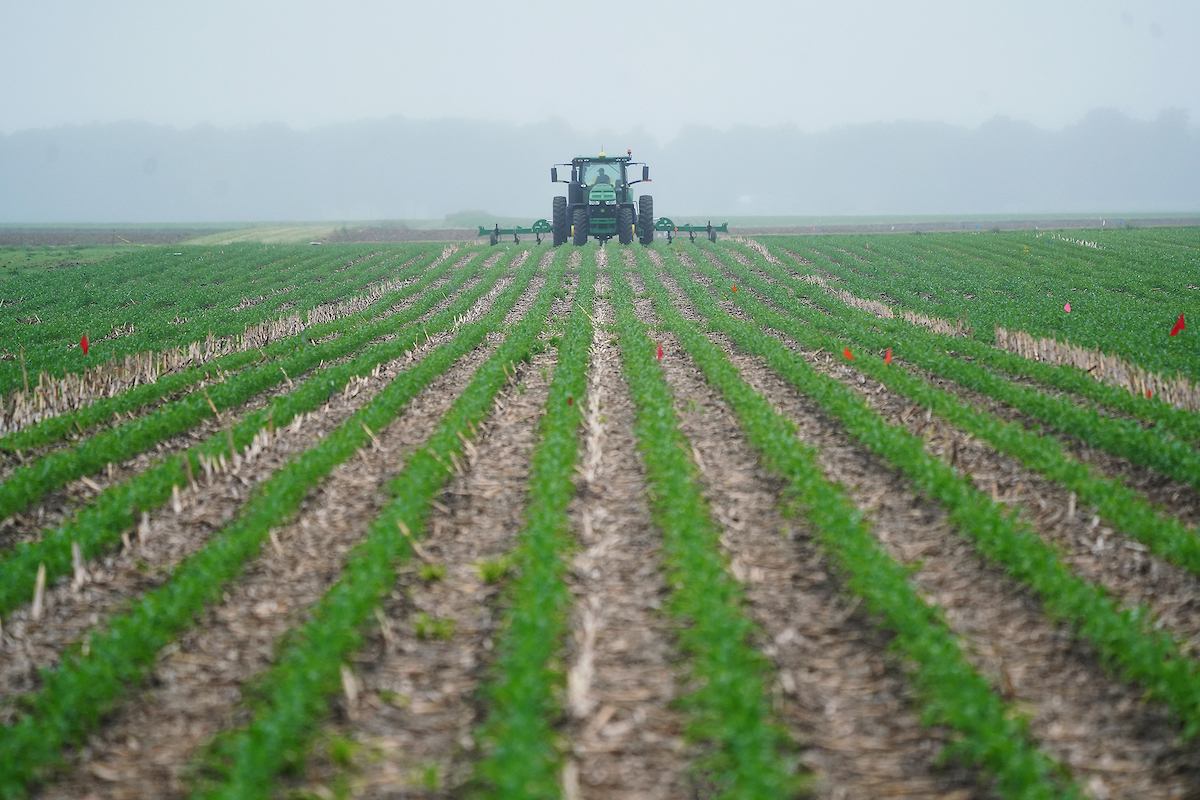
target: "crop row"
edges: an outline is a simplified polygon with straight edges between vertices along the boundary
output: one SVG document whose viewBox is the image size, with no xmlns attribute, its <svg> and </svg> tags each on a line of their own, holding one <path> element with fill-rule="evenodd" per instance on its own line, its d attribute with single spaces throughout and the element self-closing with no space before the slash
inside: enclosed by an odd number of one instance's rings
<svg viewBox="0 0 1200 800">
<path fill-rule="evenodd" d="M 44 564 L 48 581 L 68 573 L 71 568 L 71 544 L 78 544 L 84 557 L 91 558 L 120 541 L 120 532 L 137 522 L 137 512 L 156 508 L 170 497 L 174 486 L 186 486 L 190 476 L 201 468 L 201 456 L 211 459 L 226 449 L 231 435 L 236 448 L 246 447 L 262 429 L 287 424 L 295 415 L 313 410 L 355 376 L 368 374 L 377 365 L 402 355 L 431 331 L 445 330 L 497 281 L 504 269 L 503 260 L 483 275 L 479 284 L 421 327 L 412 321 L 445 297 L 443 292 L 430 292 L 405 313 L 351 329 L 331 343 L 306 349 L 316 356 L 309 359 L 313 367 L 333 354 L 323 348 L 337 346 L 340 353 L 351 353 L 387 332 L 396 331 L 396 338 L 370 349 L 351 362 L 324 368 L 287 394 L 280 395 L 265 408 L 251 413 L 228 433 L 219 432 L 186 453 L 170 457 L 125 482 L 106 489 L 72 521 L 43 536 L 39 541 L 21 543 L 0 558 L 0 613 L 6 613 L 29 598 L 33 589 L 34 573 Z M 467 264 L 461 269 L 459 278 L 478 268 Z"/>
<path fill-rule="evenodd" d="M 26 713 L 13 725 L 0 729 L 0 797 L 19 797 L 59 759 L 64 745 L 78 742 L 121 697 L 128 686 L 143 680 L 160 649 L 194 620 L 205 605 L 219 600 L 224 586 L 239 575 L 245 562 L 257 554 L 270 529 L 291 518 L 310 489 L 361 447 L 370 444 L 370 428 L 382 429 L 425 385 L 484 339 L 524 290 L 536 269 L 536 260 L 530 259 L 484 320 L 464 327 L 455 340 L 434 350 L 411 369 L 399 375 L 382 392 L 309 451 L 292 460 L 259 485 L 232 521 L 211 537 L 204 547 L 175 567 L 168 582 L 141 597 L 128 612 L 110 619 L 105 629 L 88 635 L 85 648 L 64 655 L 59 669 L 43 674 L 43 689 L 21 699 Z M 360 570 L 375 568 L 374 560 L 358 554 L 354 562 Z M 334 623 L 332 631 L 353 638 L 354 630 Z M 345 584 L 339 584 L 329 595 L 335 599 L 345 594 Z M 306 693 L 299 700 L 310 705 L 313 697 Z"/>
<path fill-rule="evenodd" d="M 948 753 L 993 775 L 999 795 L 1014 798 L 1045 798 L 1075 795 L 1075 789 L 1056 777 L 1060 767 L 1034 746 L 1024 721 L 993 693 L 986 680 L 967 663 L 958 642 L 945 625 L 940 610 L 926 604 L 908 582 L 906 568 L 893 560 L 875 540 L 852 501 L 820 471 L 814 450 L 797 441 L 794 425 L 742 380 L 737 370 L 696 324 L 684 320 L 653 270 L 642 264 L 642 278 L 661 318 L 679 337 L 707 379 L 728 402 L 768 470 L 785 479 L 788 489 L 785 502 L 812 524 L 818 542 L 844 576 L 847 589 L 862 598 L 869 612 L 880 615 L 885 628 L 895 634 L 894 644 L 913 665 L 909 675 L 923 703 L 924 722 L 950 726 L 957 736 Z M 754 327 L 731 320 L 676 264 L 672 270 L 699 310 L 719 330 L 729 334 L 747 351 L 766 356 L 773 367 L 794 364 L 778 343 Z M 826 405 L 830 393 L 801 363 L 780 373 L 788 380 Z"/>
<path fill-rule="evenodd" d="M 1200 575 L 1200 538 L 1179 520 L 1154 508 L 1143 496 L 1117 480 L 1105 478 L 1088 465 L 1067 457 L 1057 440 L 1037 434 L 1016 423 L 1007 423 L 967 402 L 900 369 L 890 368 L 876 358 L 855 356 L 856 369 L 932 411 L 960 429 L 994 446 L 997 450 L 1020 460 L 1025 466 L 1075 493 L 1082 503 L 1095 505 L 1100 516 L 1111 526 L 1148 545 L 1155 554 Z M 735 302 L 755 318 L 806 346 L 835 353 L 851 347 L 856 350 L 865 341 L 879 344 L 868 323 L 847 323 L 837 337 L 820 332 L 828 323 L 817 315 L 807 316 L 807 322 L 781 313 L 747 293 L 739 292 Z M 793 308 L 796 304 L 793 296 L 783 286 L 763 280 L 747 270 L 734 270 L 740 284 L 773 301 L 778 308 Z M 924 342 L 908 340 L 903 352 L 920 352 L 928 359 L 937 359 Z M 714 278 L 723 277 L 713 268 L 704 269 L 701 261 L 700 269 Z M 899 335 L 909 332 L 900 328 Z"/>
<path fill-rule="evenodd" d="M 322 344 L 289 348 L 293 351 L 276 360 L 253 365 L 206 388 L 165 404 L 154 412 L 93 436 L 73 447 L 57 451 L 17 469 L 0 486 L 0 518 L 22 510 L 70 480 L 97 472 L 109 463 L 119 463 L 220 413 L 311 369 L 325 361 L 335 360 L 355 351 L 370 341 L 418 318 L 441 298 L 435 293 L 430 293 L 400 314 L 386 317 L 365 325 L 349 319 L 338 327 L 344 334 Z"/>
<path fill-rule="evenodd" d="M 1180 313 L 1197 314 L 1197 298 L 1186 276 L 1195 272 L 1193 251 L 1169 245 L 1166 240 L 1177 233 L 1126 231 L 1106 235 L 1101 252 L 1071 245 L 1030 232 L 980 236 L 940 235 L 870 237 L 853 236 L 833 237 L 826 241 L 779 239 L 781 247 L 791 248 L 842 280 L 851 291 L 869 298 L 888 297 L 928 315 L 969 317 L 981 342 L 990 343 L 994 324 L 1092 347 L 1125 357 L 1154 372 L 1187 374 L 1196 381 L 1200 339 L 1168 336 L 1169 328 Z"/>
<path fill-rule="evenodd" d="M 487 719 L 479 735 L 485 755 L 476 765 L 476 777 L 497 797 L 514 799 L 556 797 L 561 756 L 555 724 L 561 713 L 558 701 L 564 690 L 560 651 L 566 636 L 571 595 L 563 579 L 573 542 L 566 508 L 574 494 L 573 480 L 593 329 L 591 320 L 596 272 L 594 251 L 584 250 L 572 312 L 558 350 L 557 361 L 539 431 L 539 441 L 531 460 L 526 522 L 511 560 L 517 572 L 506 593 L 509 607 L 503 619 L 493 669 L 495 676 L 481 693 L 488 707 Z"/>
<path fill-rule="evenodd" d="M 277 359 L 306 345 L 309 340 L 319 340 L 339 333 L 348 326 L 386 313 L 387 306 L 419 292 L 442 276 L 450 268 L 447 262 L 427 271 L 426 259 L 421 259 L 399 276 L 422 277 L 415 284 L 389 293 L 370 309 L 335 321 L 308 326 L 300 336 L 273 343 L 258 349 L 232 353 L 182 371 L 162 375 L 152 382 L 142 384 L 111 397 L 103 397 L 76 411 L 46 418 L 33 425 L 0 438 L 0 450 L 16 452 L 56 442 L 77 431 L 85 431 L 95 425 L 138 410 L 160 399 L 185 390 L 204 380 L 220 377 L 224 373 L 236 372 L 252 362 Z"/>
<path fill-rule="evenodd" d="M 895 425 L 889 425 L 850 389 L 831 377 L 822 376 L 777 341 L 762 333 L 757 326 L 739 322 L 717 307 L 706 290 L 680 271 L 681 284 L 715 327 L 730 335 L 743 348 L 766 359 L 769 365 L 843 424 L 849 436 L 894 465 L 916 488 L 941 504 L 959 531 L 970 539 L 982 556 L 1002 566 L 1010 577 L 1026 585 L 1040 598 L 1045 613 L 1070 625 L 1079 636 L 1091 642 L 1105 665 L 1145 688 L 1148 696 L 1163 702 L 1182 723 L 1184 739 L 1200 734 L 1200 671 L 1196 662 L 1186 657 L 1172 637 L 1155 629 L 1152 617 L 1144 607 L 1123 610 L 1101 589 L 1074 575 L 1061 563 L 1054 548 L 1044 543 L 1028 526 L 1016 520 L 1004 506 L 977 489 L 947 463 L 925 452 L 924 440 Z M 864 352 L 855 361 L 878 358 Z"/>
<path fill-rule="evenodd" d="M 387 273 L 396 259 L 407 260 L 439 247 L 426 244 L 382 249 L 372 245 L 314 252 L 297 247 L 229 246 L 217 251 L 183 247 L 181 257 L 163 249 L 126 254 L 107 261 L 52 272 L 22 284 L 20 297 L 0 310 L 0 332 L 12 345 L 23 344 L 29 373 L 62 374 L 64 368 L 95 365 L 117 355 L 203 339 L 207 331 L 221 335 L 237 333 L 247 325 L 276 316 L 284 306 L 305 309 L 351 294 Z M 23 384 L 19 366 L 10 360 L 0 364 L 0 386 L 5 396 Z M 74 345 L 86 329 L 96 346 L 85 356 Z M 132 322 L 132 333 L 102 342 L 111 329 Z M 36 324 L 20 324 L 16 320 L 42 320 Z"/>
<path fill-rule="evenodd" d="M 634 314 L 632 288 L 622 271 L 610 264 L 612 295 L 623 366 L 635 412 L 635 433 L 645 465 L 652 519 L 663 536 L 662 550 L 668 585 L 672 587 L 669 610 L 683 622 L 679 644 L 690 657 L 695 688 L 681 700 L 690 715 L 689 736 L 710 746 L 711 752 L 700 766 L 711 770 L 725 798 L 775 798 L 793 796 L 800 786 L 785 733 L 773 722 L 765 687 L 771 665 L 749 642 L 755 627 L 740 609 L 745 599 L 740 587 L 728 573 L 719 545 L 719 532 L 710 515 L 673 408 L 672 396 L 656 358 L 647 327 Z"/>
<path fill-rule="evenodd" d="M 1189 444 L 1157 428 L 1144 428 L 1135 421 L 1100 414 L 1097 410 L 1078 406 L 1066 398 L 1053 396 L 1020 386 L 983 366 L 939 352 L 936 346 L 946 347 L 945 338 L 900 321 L 865 317 L 862 313 L 826 296 L 811 293 L 810 300 L 828 312 L 829 317 L 804 307 L 793 312 L 808 320 L 856 339 L 859 345 L 881 349 L 891 346 L 898 357 L 950 379 L 966 388 L 989 396 L 1088 444 L 1152 469 L 1200 489 L 1200 453 Z M 760 259 L 763 270 L 794 291 L 808 293 L 808 286 L 779 268 Z M 871 325 L 887 332 L 882 334 L 870 330 Z"/>
<path fill-rule="evenodd" d="M 395 582 L 396 566 L 412 556 L 412 541 L 423 537 L 431 503 L 452 473 L 450 467 L 463 449 L 463 443 L 490 412 L 497 394 L 508 380 L 507 365 L 530 358 L 562 280 L 566 252 L 559 252 L 533 307 L 477 372 L 468 387 L 443 416 L 434 435 L 410 457 L 404 469 L 388 488 L 393 500 L 371 525 L 366 539 L 350 555 L 338 581 L 311 610 L 307 624 L 287 636 L 276 664 L 257 678 L 245 692 L 255 699 L 253 717 L 246 726 L 220 734 L 203 755 L 195 798 L 269 798 L 274 780 L 281 770 L 302 761 L 305 745 L 328 710 L 328 698 L 338 691 L 344 660 L 363 644 L 361 630 Z M 487 316 L 462 331 L 440 360 L 445 366 L 484 340 L 487 333 L 498 330 L 506 311 L 526 287 L 538 260 L 531 257 L 520 278 Z M 365 409 L 361 421 L 380 429 L 387 419 L 369 419 Z"/>
</svg>

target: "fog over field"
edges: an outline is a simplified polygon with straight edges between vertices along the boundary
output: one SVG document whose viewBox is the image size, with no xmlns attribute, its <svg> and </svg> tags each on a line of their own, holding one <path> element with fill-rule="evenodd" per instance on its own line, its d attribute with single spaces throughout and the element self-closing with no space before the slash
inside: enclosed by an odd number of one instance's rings
<svg viewBox="0 0 1200 800">
<path fill-rule="evenodd" d="M 196 7 L 127 0 L 96 6 L 51 1 L 0 6 L 0 26 L 17 33 L 0 53 L 0 222 L 429 219 L 468 209 L 530 218 L 549 214 L 548 167 L 578 154 L 631 149 L 652 166 L 657 210 L 666 214 L 787 215 L 1108 213 L 1200 210 L 1200 50 L 1194 47 L 1200 4 L 1173 0 L 1036 3 L 741 3 L 648 4 L 616 0 L 597 18 L 573 19 L 559 4 L 539 1 L 512 7 L 467 0 L 438 4 L 263 2 L 249 7 L 219 0 Z"/>
<path fill-rule="evenodd" d="M 0 196 L 0 222 L 138 221 L 341 220 L 436 218 L 469 208 L 508 216 L 548 217 L 554 185 L 549 183 L 549 165 L 578 154 L 633 149 L 636 158 L 650 163 L 656 207 L 673 215 L 814 215 L 1052 213 L 1200 210 L 1200 134 L 1181 113 L 1165 113 L 1152 122 L 1139 122 L 1112 111 L 1097 111 L 1057 132 L 997 117 L 975 128 L 920 122 L 847 125 L 811 135 L 790 127 L 688 127 L 663 147 L 638 134 L 582 136 L 561 121 L 523 126 L 456 119 L 419 121 L 399 117 L 297 131 L 277 124 L 229 130 L 203 126 L 182 130 L 142 123 L 116 123 L 27 131 L 0 137 L 0 170 L 7 188 Z"/>
</svg>

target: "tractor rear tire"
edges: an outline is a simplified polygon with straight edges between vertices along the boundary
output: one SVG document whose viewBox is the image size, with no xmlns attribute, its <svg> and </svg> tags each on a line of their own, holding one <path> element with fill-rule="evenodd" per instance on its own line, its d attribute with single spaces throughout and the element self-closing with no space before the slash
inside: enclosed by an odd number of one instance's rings
<svg viewBox="0 0 1200 800">
<path fill-rule="evenodd" d="M 489 245 L 493 246 L 497 245 L 499 241 L 499 235 L 493 230 L 489 235 Z"/>
<path fill-rule="evenodd" d="M 587 243 L 589 232 L 588 214 L 586 209 L 582 208 L 578 208 L 574 211 L 573 218 L 573 244 L 576 246 L 582 246 Z"/>
<path fill-rule="evenodd" d="M 565 243 L 569 237 L 570 225 L 567 209 L 567 197 L 557 196 L 553 198 L 552 228 L 553 232 L 553 246 L 557 247 Z"/>
<path fill-rule="evenodd" d="M 617 215 L 616 220 L 619 244 L 624 245 L 628 245 L 632 243 L 634 239 L 634 218 L 633 209 L 627 206 L 622 206 L 617 209 Z"/>
<path fill-rule="evenodd" d="M 638 224 L 639 240 L 642 245 L 649 245 L 653 242 L 654 236 L 654 224 L 653 201 L 652 196 L 647 195 L 639 196 L 638 207 Z"/>
<path fill-rule="evenodd" d="M 708 233 L 708 237 L 711 243 L 716 243 L 717 239 L 716 231 L 711 229 Z"/>
</svg>

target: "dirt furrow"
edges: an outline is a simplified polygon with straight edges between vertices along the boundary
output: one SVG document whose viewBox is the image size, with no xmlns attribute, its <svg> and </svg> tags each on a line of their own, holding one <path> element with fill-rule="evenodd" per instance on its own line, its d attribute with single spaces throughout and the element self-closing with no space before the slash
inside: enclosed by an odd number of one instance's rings
<svg viewBox="0 0 1200 800">
<path fill-rule="evenodd" d="M 1161 706 L 1143 704 L 1139 690 L 1108 677 L 1087 644 L 1072 639 L 1069 631 L 1046 620 L 1035 597 L 1006 577 L 1002 568 L 982 562 L 967 539 L 956 533 L 937 504 L 913 495 L 900 475 L 864 448 L 851 441 L 836 421 L 825 418 L 816 402 L 798 394 L 759 359 L 739 353 L 723 335 L 713 334 L 710 339 L 726 350 L 747 381 L 795 422 L 800 440 L 819 448 L 821 468 L 844 487 L 872 523 L 872 530 L 894 558 L 913 567 L 912 580 L 927 597 L 944 609 L 949 626 L 964 641 L 967 656 L 1005 698 L 1029 715 L 1032 734 L 1050 755 L 1065 762 L 1092 796 L 1111 798 L 1185 798 L 1195 780 L 1195 755 L 1179 745 L 1177 730 Z"/>
<path fill-rule="evenodd" d="M 782 484 L 764 471 L 727 405 L 709 385 L 673 334 L 661 333 L 664 371 L 676 396 L 676 409 L 705 481 L 705 492 L 720 523 L 732 573 L 745 586 L 751 617 L 763 628 L 759 647 L 774 661 L 780 675 L 775 697 L 778 715 L 804 749 L 803 762 L 818 774 L 817 796 L 834 799 L 865 797 L 963 798 L 989 797 L 965 770 L 937 768 L 937 756 L 947 741 L 945 730 L 922 728 L 900 666 L 885 652 L 890 637 L 874 628 L 870 619 L 841 594 L 840 581 L 810 537 L 803 520 L 786 520 L 778 512 Z"/>
<path fill-rule="evenodd" d="M 136 533 L 130 536 L 130 546 L 85 565 L 89 579 L 80 586 L 68 576 L 46 589 L 41 620 L 34 620 L 29 604 L 10 614 L 0 644 L 8 658 L 0 663 L 0 696 L 9 698 L 40 686 L 37 670 L 56 666 L 60 652 L 126 602 L 167 580 L 174 565 L 203 545 L 211 534 L 232 518 L 257 483 L 269 477 L 289 459 L 308 449 L 378 393 L 396 375 L 454 337 L 452 332 L 435 335 L 404 355 L 382 366 L 375 375 L 349 383 L 345 391 L 335 394 L 325 406 L 276 431 L 269 446 L 249 462 L 235 469 L 198 475 L 198 488 L 180 491 L 180 513 L 176 513 L 171 502 L 148 513 Z M 12 708 L 0 702 L 0 715 L 7 717 Z"/>
<path fill-rule="evenodd" d="M 235 426 L 247 415 L 268 405 L 279 396 L 290 392 L 293 383 L 309 379 L 315 370 L 303 374 L 288 376 L 288 380 L 251 398 L 241 405 L 223 410 L 219 419 L 209 418 L 183 433 L 160 442 L 153 448 L 95 474 L 75 480 L 50 493 L 35 507 L 13 515 L 0 522 L 0 548 L 11 547 L 21 542 L 39 539 L 42 529 L 57 527 L 72 517 L 85 505 L 110 486 L 133 477 L 166 457 L 187 450 L 228 426 Z M 474 309 L 485 309 L 512 279 L 504 276 L 495 288 L 477 302 Z M 424 322 L 458 299 L 456 294 L 440 301 L 417 322 Z M 352 361 L 356 353 L 322 363 L 319 369 Z M 363 348 L 395 338 L 395 334 L 389 334 L 372 341 Z M 27 453 L 20 460 L 10 453 L 7 458 L 28 462 L 31 456 Z M 479 279 L 459 287 L 467 292 Z M 200 391 L 213 381 L 208 381 L 194 391 Z M 132 420 L 142 415 L 128 415 Z M 228 373 L 225 378 L 237 373 Z"/>
<path fill-rule="evenodd" d="M 556 360 L 556 350 L 550 349 L 517 366 L 513 384 L 499 395 L 492 413 L 469 448 L 466 469 L 454 477 L 432 509 L 421 557 L 403 569 L 378 618 L 379 623 L 356 658 L 357 700 L 341 699 L 337 719 L 326 728 L 324 741 L 315 748 L 300 788 L 320 796 L 342 780 L 355 797 L 444 797 L 469 778 L 475 743 L 471 732 L 483 719 L 476 692 L 486 676 L 501 611 L 496 602 L 502 590 L 506 556 L 513 548 L 524 520 L 529 464 Z M 551 312 L 552 325 L 569 314 L 574 279 L 566 297 L 556 301 Z M 353 757 L 337 756 L 339 742 L 352 742 Z"/>
<path fill-rule="evenodd" d="M 671 704 L 682 681 L 669 618 L 658 610 L 668 590 L 661 575 L 660 538 L 652 526 L 645 498 L 644 469 L 635 443 L 633 410 L 623 376 L 618 346 L 611 337 L 613 311 L 608 301 L 598 298 L 594 314 L 596 323 L 589 377 L 589 392 L 577 495 L 569 512 L 582 547 L 574 559 L 572 589 L 576 599 L 572 622 L 574 641 L 568 655 L 568 720 L 563 731 L 572 743 L 572 758 L 565 770 L 566 797 L 593 800 L 624 798 L 677 798 L 695 795 L 688 772 L 682 736 L 685 720 Z M 607 294 L 607 277 L 601 274 L 596 291 L 599 298 Z"/>
<path fill-rule="evenodd" d="M 22 451 L 20 455 L 0 450 L 0 482 L 7 480 L 15 469 L 33 460 L 75 445 L 86 438 L 105 431 L 113 424 L 121 424 L 150 415 L 169 403 L 178 400 L 216 381 L 206 379 L 198 384 L 154 401 L 138 409 L 119 416 L 119 420 L 108 421 L 83 429 L 80 433 L 54 443 Z M 399 300 L 376 318 L 383 319 L 402 312 L 419 300 L 422 295 L 418 294 Z M 426 293 L 449 284 L 449 277 L 443 277 L 426 288 Z M 254 364 L 250 364 L 235 371 L 224 371 L 220 380 L 234 377 Z M 319 339 L 318 343 L 324 343 L 336 339 L 340 334 L 335 334 Z M 7 546 L 6 540 L 0 534 L 0 547 Z M 419 280 L 420 276 L 415 276 L 403 285 Z M 307 336 L 309 332 L 302 332 L 296 336 Z M 299 376 L 292 375 L 293 380 Z"/>
<path fill-rule="evenodd" d="M 977 488 L 1019 508 L 1019 516 L 1045 539 L 1059 546 L 1064 560 L 1079 576 L 1100 584 L 1127 608 L 1145 604 L 1164 625 L 1184 640 L 1189 651 L 1200 654 L 1200 577 L 1151 554 L 1144 545 L 1103 524 L 1094 506 L 1077 505 L 1070 491 L 1028 469 L 1015 458 L 997 452 L 990 444 L 980 441 L 893 392 L 829 353 L 812 360 L 820 370 L 837 378 L 861 395 L 888 421 L 905 425 L 910 432 L 925 437 L 927 451 L 952 463 L 971 477 Z M 1068 452 L 1090 449 L 1091 463 L 1106 461 L 1142 478 L 1124 482 L 1166 505 L 1185 523 L 1195 528 L 1200 504 L 1193 489 L 1118 458 L 1068 440 L 1063 443 Z M 1007 420 L 1032 425 L 1033 421 L 987 396 L 968 391 L 946 379 L 905 364 L 906 369 L 934 385 L 959 394 L 974 405 Z M 722 308 L 744 320 L 746 316 L 730 302 L 721 302 Z M 801 350 L 795 341 L 768 330 L 789 348 Z"/>
<path fill-rule="evenodd" d="M 271 665 L 277 638 L 304 621 L 305 612 L 337 579 L 346 552 L 364 536 L 369 525 L 388 501 L 385 484 L 401 470 L 409 455 L 432 434 L 438 422 L 495 346 L 485 343 L 458 361 L 453 367 L 427 385 L 390 426 L 374 433 L 378 444 L 344 463 L 308 495 L 298 518 L 284 527 L 227 593 L 223 605 L 208 609 L 199 623 L 164 652 L 147 687 L 116 713 L 73 761 L 70 774 L 45 792 L 45 797 L 168 797 L 182 794 L 189 759 L 203 742 L 222 729 L 239 723 L 247 713 L 238 706 L 242 682 Z M 532 305 L 541 281 L 535 280 L 507 318 L 517 320 Z"/>
</svg>

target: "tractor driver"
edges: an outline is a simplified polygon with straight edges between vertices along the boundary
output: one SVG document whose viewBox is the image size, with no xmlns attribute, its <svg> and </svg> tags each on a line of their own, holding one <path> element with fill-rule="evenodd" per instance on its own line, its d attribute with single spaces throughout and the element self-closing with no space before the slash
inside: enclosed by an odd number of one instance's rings
<svg viewBox="0 0 1200 800">
<path fill-rule="evenodd" d="M 596 176 L 591 185 L 594 186 L 600 184 L 606 184 L 611 185 L 612 181 L 603 167 L 600 167 Z"/>
</svg>

